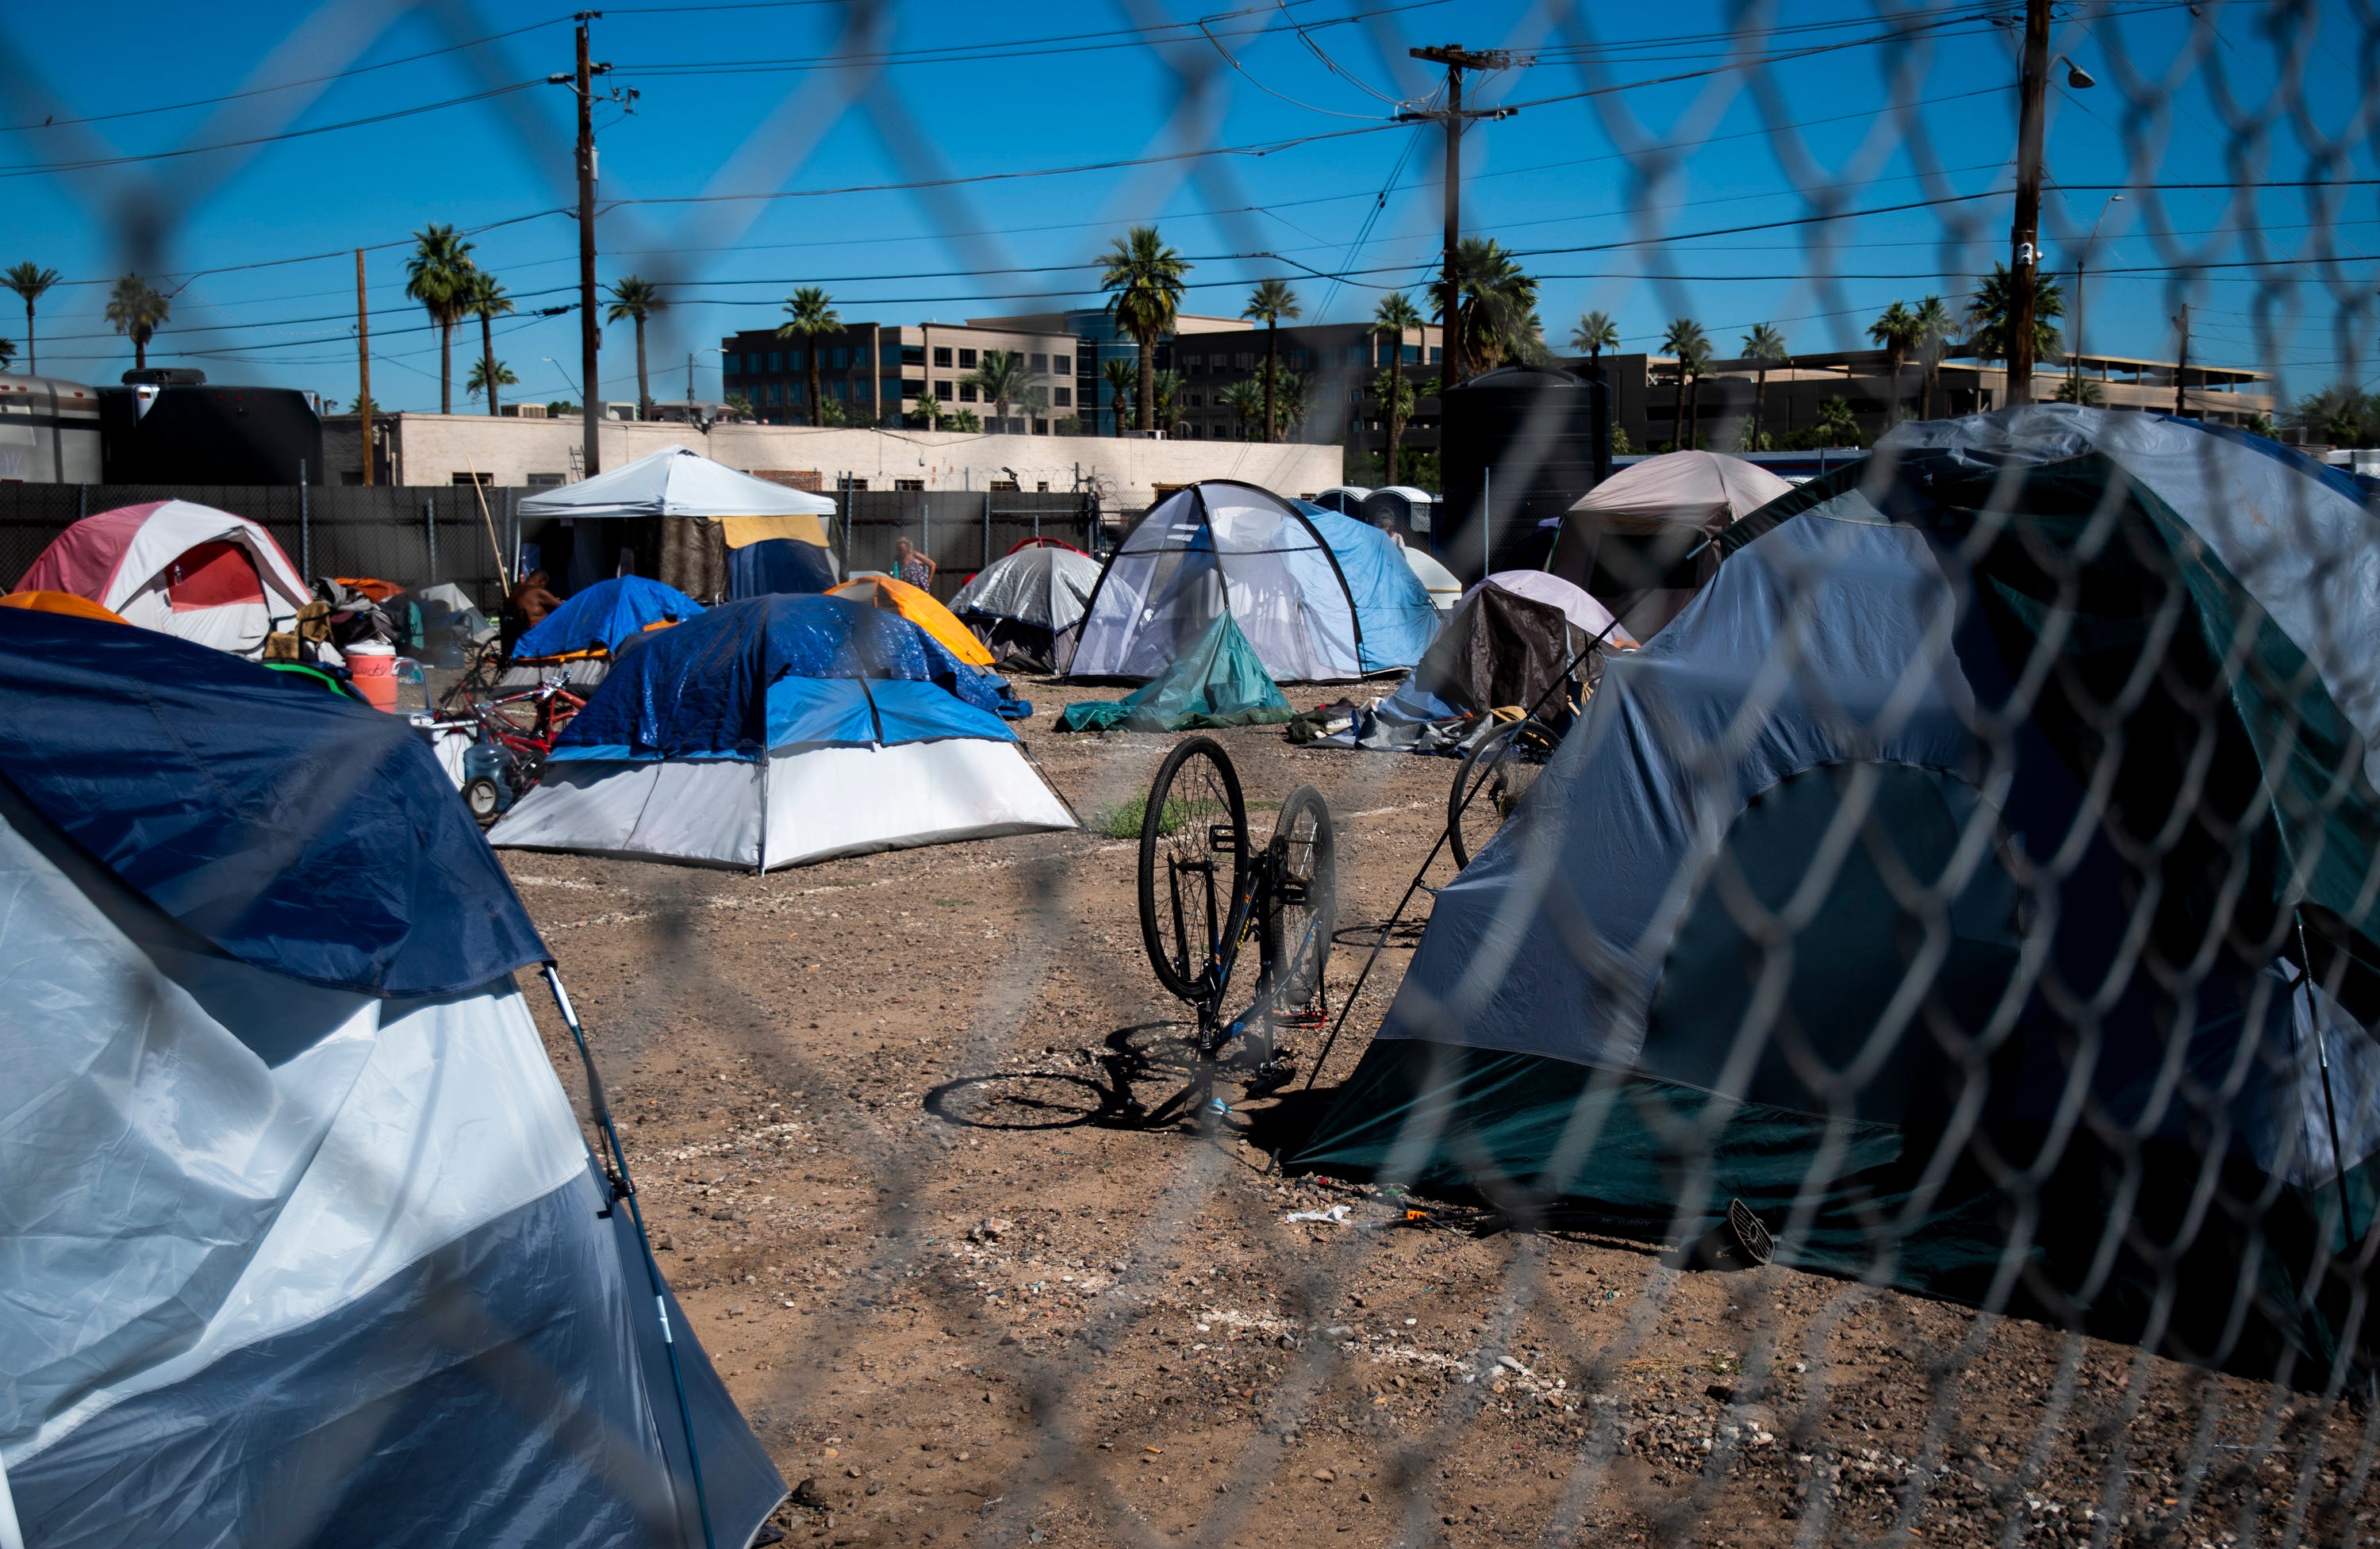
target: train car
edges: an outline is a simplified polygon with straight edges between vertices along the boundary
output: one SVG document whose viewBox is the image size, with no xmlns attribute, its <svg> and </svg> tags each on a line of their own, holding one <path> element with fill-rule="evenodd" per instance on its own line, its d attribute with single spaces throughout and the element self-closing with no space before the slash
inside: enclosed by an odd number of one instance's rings
<svg viewBox="0 0 2380 1549">
<path fill-rule="evenodd" d="M 51 483 L 95 483 L 103 480 L 102 412 L 98 389 L 89 384 L 43 376 L 0 374 L 0 482 Z"/>
</svg>

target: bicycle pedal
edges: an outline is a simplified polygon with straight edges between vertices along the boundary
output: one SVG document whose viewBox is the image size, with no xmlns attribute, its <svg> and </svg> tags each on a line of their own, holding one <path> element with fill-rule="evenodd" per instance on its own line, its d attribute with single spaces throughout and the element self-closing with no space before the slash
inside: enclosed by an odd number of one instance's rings
<svg viewBox="0 0 2380 1549">
<path fill-rule="evenodd" d="M 1209 1113 L 1220 1116 L 1228 1116 L 1232 1110 L 1228 1103 L 1220 1095 L 1209 1099 L 1207 1109 Z"/>
</svg>

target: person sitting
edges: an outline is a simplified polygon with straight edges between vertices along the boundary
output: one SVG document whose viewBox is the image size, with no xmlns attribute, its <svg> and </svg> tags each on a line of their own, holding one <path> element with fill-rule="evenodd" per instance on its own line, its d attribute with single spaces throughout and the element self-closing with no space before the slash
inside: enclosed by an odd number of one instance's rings
<svg viewBox="0 0 2380 1549">
<path fill-rule="evenodd" d="M 562 599 L 551 589 L 548 573 L 540 567 L 521 576 L 507 597 L 501 619 L 502 648 L 504 659 L 510 660 L 518 639 L 561 605 Z"/>
</svg>

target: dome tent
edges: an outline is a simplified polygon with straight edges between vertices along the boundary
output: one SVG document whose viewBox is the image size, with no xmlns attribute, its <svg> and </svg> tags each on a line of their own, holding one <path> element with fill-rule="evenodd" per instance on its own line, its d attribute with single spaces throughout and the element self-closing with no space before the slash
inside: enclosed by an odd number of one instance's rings
<svg viewBox="0 0 2380 1549">
<path fill-rule="evenodd" d="M 654 627 L 672 625 L 701 615 L 703 606 L 674 587 L 633 575 L 598 582 L 569 599 L 520 637 L 514 647 L 513 661 L 527 664 L 573 663 L 573 681 L 589 684 L 600 682 L 609 663 L 624 644 Z"/>
<path fill-rule="evenodd" d="M 1685 450 L 1645 458 L 1614 473 L 1572 504 L 1562 518 L 1547 569 L 1615 608 L 1633 635 L 1647 638 L 1682 610 L 1715 567 L 1716 555 L 1703 541 L 1742 516 L 1791 491 L 1793 485 L 1744 458 L 1699 450 Z"/>
<path fill-rule="evenodd" d="M 1072 649 L 1075 634 L 1100 575 L 1099 563 L 1068 546 L 1027 542 L 973 575 L 952 599 L 950 611 L 977 633 L 998 661 L 1027 671 L 1054 672 Z"/>
<path fill-rule="evenodd" d="M 2379 829 L 2380 548 L 2359 500 L 2322 468 L 2273 444 L 2188 421 L 2046 405 L 1896 429 L 1863 464 L 1812 483 L 1730 532 L 1717 578 L 1655 642 L 1612 662 L 1579 725 L 1489 848 L 1443 892 L 1386 1025 L 1297 1161 L 1336 1171 L 1413 1158 L 1399 1181 L 1504 1179 L 1637 1230 L 1692 1238 L 1742 1199 L 1775 1228 L 1779 1262 L 2029 1313 L 2230 1369 L 2317 1386 L 2370 1362 L 2347 1310 L 2360 1294 L 2351 1236 L 2372 1229 L 2380 1132 L 2380 915 L 2365 894 Z"/>
<path fill-rule="evenodd" d="M 856 577 L 830 589 L 829 595 L 892 611 L 922 629 L 958 660 L 970 665 L 989 668 L 994 663 L 992 655 L 977 637 L 945 607 L 928 591 L 889 575 L 873 575 Z"/>
<path fill-rule="evenodd" d="M 1120 730 L 1165 732 L 1288 721 L 1295 712 L 1266 672 L 1229 612 L 1218 614 L 1204 636 L 1160 674 L 1121 701 L 1079 701 L 1064 708 L 1058 729 L 1067 732 Z"/>
<path fill-rule="evenodd" d="M 13 588 L 17 592 L 55 591 L 84 597 L 132 623 L 253 659 L 261 654 L 266 635 L 312 600 L 312 593 L 270 533 L 246 518 L 190 502 L 172 500 L 117 508 L 79 520 L 51 542 Z"/>
<path fill-rule="evenodd" d="M 962 662 L 900 614 L 839 598 L 774 596 L 722 605 L 626 654 L 561 736 L 540 781 L 489 833 L 495 846 L 613 854 L 769 869 L 844 854 L 1077 826 L 998 715 L 1000 681 Z"/>
<path fill-rule="evenodd" d="M 1405 558 L 1406 551 L 1387 533 L 1354 516 L 1302 502 L 1297 502 L 1330 551 L 1355 606 L 1361 663 L 1366 674 L 1408 668 L 1417 663 L 1436 635 L 1441 618 L 1425 582 Z"/>
<path fill-rule="evenodd" d="M 784 1494 L 588 1149 L 512 974 L 549 954 L 426 749 L 402 721 L 203 647 L 75 618 L 0 609 L 0 705 L 24 734 L 0 745 L 0 863 L 12 903 L 0 918 L 0 970 L 11 984 L 8 1036 L 0 1042 L 0 1239 L 34 1250 L 0 1254 L 0 1453 L 22 1541 L 58 1549 L 140 1542 L 260 1543 L 301 1521 L 309 1543 L 697 1545 L 747 1542 Z"/>
<path fill-rule="evenodd" d="M 1228 610 L 1270 676 L 1280 682 L 1357 678 L 1365 672 L 1357 603 L 1328 544 L 1307 515 L 1292 503 L 1252 484 L 1208 479 L 1177 490 L 1146 512 L 1108 561 L 1087 611 L 1070 675 L 1144 680 L 1157 676 L 1204 636 L 1214 619 Z"/>
</svg>

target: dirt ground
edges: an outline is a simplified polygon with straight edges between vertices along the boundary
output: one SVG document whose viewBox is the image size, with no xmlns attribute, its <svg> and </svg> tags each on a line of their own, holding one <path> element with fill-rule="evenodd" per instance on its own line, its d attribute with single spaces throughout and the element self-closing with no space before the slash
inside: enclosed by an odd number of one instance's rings
<svg viewBox="0 0 2380 1549">
<path fill-rule="evenodd" d="M 1318 1036 L 1297 1035 L 1298 1080 L 1208 1134 L 1145 1118 L 1181 1087 L 1176 1017 L 1140 950 L 1131 841 L 1088 831 L 941 846 L 753 876 L 662 865 L 510 853 L 504 859 L 562 965 L 601 1061 L 662 1265 L 700 1338 L 797 1495 L 774 1519 L 793 1543 L 1299 1545 L 1605 1542 L 1748 1545 L 1869 1541 L 2197 1544 L 2358 1538 L 2369 1520 L 2370 1415 L 2026 1325 L 1790 1271 L 1682 1269 L 1655 1244 L 1509 1229 L 1436 1202 L 1393 1200 L 1342 1180 L 1283 1177 L 1271 1156 L 1353 1065 L 1410 957 L 1410 935 L 1385 952 L 1311 1098 L 1300 1095 Z M 1337 815 L 1342 931 L 1329 975 L 1335 1004 L 1437 835 L 1452 763 L 1425 756 L 1293 748 L 1275 727 L 1221 732 L 1253 802 L 1317 785 Z M 1173 737 L 1054 735 L 1054 710 L 1080 692 L 1028 679 L 1030 750 L 1087 819 L 1144 790 Z M 557 1069 L 579 1086 L 562 1026 L 540 1011 Z M 1290 1223 L 1288 1214 L 1344 1204 L 1345 1223 Z"/>
</svg>

